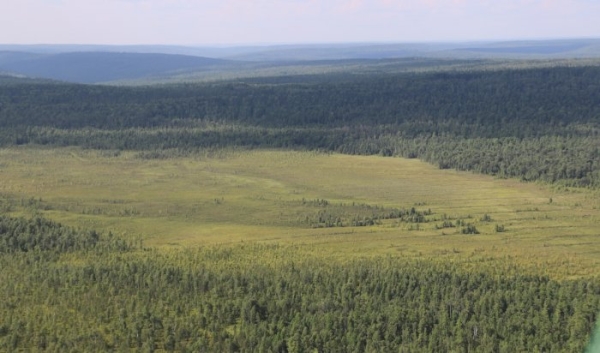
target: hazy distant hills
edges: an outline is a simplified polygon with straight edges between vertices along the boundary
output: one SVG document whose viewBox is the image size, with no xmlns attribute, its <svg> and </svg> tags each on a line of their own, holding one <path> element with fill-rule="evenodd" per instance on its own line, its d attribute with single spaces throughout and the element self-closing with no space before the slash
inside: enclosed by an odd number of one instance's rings
<svg viewBox="0 0 600 353">
<path fill-rule="evenodd" d="M 42 54 L 24 52 L 2 51 L 0 51 L 0 67 L 5 66 L 22 61 L 29 60 L 33 60 L 44 55 Z"/>
<path fill-rule="evenodd" d="M 105 45 L 0 45 L 0 51 L 5 51 L 47 54 L 82 52 L 150 53 L 196 56 L 247 61 L 287 61 L 310 60 L 371 59 L 384 59 L 410 57 L 435 57 L 462 58 L 466 55 L 470 55 L 499 58 L 567 58 L 600 57 L 600 38 L 598 39 L 571 39 L 515 41 L 436 43 L 359 43 L 337 44 L 303 44 L 248 46 L 217 46 L 213 47 L 195 46 L 145 45 L 131 45 L 127 46 Z"/>
<path fill-rule="evenodd" d="M 252 51 L 246 51 L 226 56 L 228 59 L 259 61 L 314 60 L 365 59 L 384 59 L 413 57 L 461 59 L 470 58 L 505 59 L 556 59 L 579 58 L 595 58 L 600 57 L 600 39 L 571 39 L 564 40 L 490 42 L 442 43 L 375 44 L 343 44 L 321 45 L 284 45 L 258 48 Z"/>
<path fill-rule="evenodd" d="M 454 60 L 487 59 L 519 60 L 600 58 L 600 39 L 570 39 L 561 40 L 447 43 L 413 43 L 387 44 L 377 43 L 290 45 L 217 47 L 196 47 L 149 45 L 127 46 L 81 45 L 0 45 L 0 74 L 5 74 L 83 83 L 101 83 L 114 82 L 137 83 L 176 82 L 191 80 L 241 77 L 239 76 L 266 75 L 275 72 L 279 75 L 330 71 L 334 65 L 338 71 L 344 61 L 352 70 L 357 60 L 370 61 L 367 65 L 380 65 L 377 60 L 416 58 Z"/>
<path fill-rule="evenodd" d="M 97 83 L 120 80 L 154 77 L 184 70 L 201 70 L 218 65 L 225 65 L 228 61 L 217 59 L 193 56 L 165 54 L 159 53 L 124 53 L 102 52 L 80 52 L 49 54 L 37 54 L 18 52 L 0 52 L 0 71 L 33 77 L 83 83 Z"/>
<path fill-rule="evenodd" d="M 451 50 L 456 56 L 466 55 L 474 55 L 486 57 L 501 58 L 536 59 L 573 58 L 583 58 L 600 57 L 600 39 L 574 39 L 570 40 L 525 41 L 500 42 L 483 45 L 471 45 Z"/>
</svg>

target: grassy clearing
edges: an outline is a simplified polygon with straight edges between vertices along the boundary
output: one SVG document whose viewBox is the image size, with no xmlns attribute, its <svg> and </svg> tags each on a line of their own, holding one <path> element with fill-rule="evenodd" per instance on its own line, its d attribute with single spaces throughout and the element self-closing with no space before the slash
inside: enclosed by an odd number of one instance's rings
<svg viewBox="0 0 600 353">
<path fill-rule="evenodd" d="M 112 153 L 75 149 L 40 149 L 30 148 L 0 149 L 0 191 L 3 211 L 15 214 L 40 212 L 50 218 L 72 225 L 105 229 L 134 238 L 141 237 L 145 243 L 166 248 L 186 246 L 248 242 L 272 242 L 299 245 L 302 250 L 340 257 L 388 254 L 410 257 L 426 256 L 464 262 L 476 266 L 502 259 L 512 261 L 561 278 L 598 275 L 600 266 L 600 195 L 595 191 L 573 189 L 567 190 L 449 170 L 441 170 L 417 160 L 284 151 L 230 151 L 209 152 L 188 157 L 158 160 L 143 159 L 135 152 Z M 391 210 L 412 210 L 425 213 L 419 222 L 400 218 L 378 218 L 364 226 L 352 226 L 353 219 L 368 219 Z M 329 225 L 315 221 L 323 215 L 346 221 Z M 462 234 L 468 225 L 474 226 L 479 234 Z"/>
</svg>

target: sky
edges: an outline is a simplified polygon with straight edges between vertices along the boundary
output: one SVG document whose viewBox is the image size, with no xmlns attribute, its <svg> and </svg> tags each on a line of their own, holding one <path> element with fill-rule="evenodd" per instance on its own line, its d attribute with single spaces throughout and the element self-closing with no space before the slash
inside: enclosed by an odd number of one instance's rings
<svg viewBox="0 0 600 353">
<path fill-rule="evenodd" d="M 0 0 L 0 44 L 97 44 L 238 45 L 318 43 L 397 42 L 433 42 L 494 40 L 574 38 L 600 38 L 600 0 L 274 0 Z"/>
</svg>

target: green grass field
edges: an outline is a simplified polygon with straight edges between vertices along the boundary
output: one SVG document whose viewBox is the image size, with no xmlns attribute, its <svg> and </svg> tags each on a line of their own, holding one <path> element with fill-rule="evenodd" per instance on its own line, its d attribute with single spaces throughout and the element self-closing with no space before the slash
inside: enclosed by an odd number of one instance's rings
<svg viewBox="0 0 600 353">
<path fill-rule="evenodd" d="M 299 250 L 344 258 L 385 254 L 408 257 L 432 257 L 462 262 L 474 266 L 499 260 L 513 262 L 524 267 L 559 278 L 587 277 L 600 274 L 600 196 L 596 190 L 561 189 L 451 170 L 440 170 L 419 160 L 288 151 L 209 151 L 184 157 L 164 159 L 147 159 L 137 152 L 114 152 L 73 149 L 46 149 L 25 147 L 0 149 L 0 193 L 2 210 L 13 215 L 41 213 L 52 219 L 79 227 L 109 230 L 133 239 L 144 238 L 144 244 L 164 249 L 213 244 L 237 244 L 241 242 L 262 242 L 298 245 Z M 398 218 L 377 218 L 372 225 L 353 226 L 352 222 L 363 220 L 394 210 L 412 209 L 426 214 L 419 223 Z M 479 234 L 462 234 L 468 223 L 477 228 Z M 339 221 L 329 228 L 319 220 L 328 217 Z"/>
</svg>

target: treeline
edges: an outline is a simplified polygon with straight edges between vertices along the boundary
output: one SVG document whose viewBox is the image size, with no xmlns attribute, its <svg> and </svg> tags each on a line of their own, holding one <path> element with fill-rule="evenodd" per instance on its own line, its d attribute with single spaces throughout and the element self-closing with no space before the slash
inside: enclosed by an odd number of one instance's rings
<svg viewBox="0 0 600 353">
<path fill-rule="evenodd" d="M 108 150 L 139 150 L 144 158 L 160 159 L 186 155 L 197 151 L 235 146 L 242 148 L 283 148 L 321 150 L 350 154 L 393 156 L 422 159 L 444 169 L 451 168 L 494 175 L 500 177 L 513 177 L 528 181 L 540 180 L 569 186 L 600 187 L 600 136 L 598 130 L 590 128 L 586 137 L 575 132 L 562 136 L 553 135 L 523 138 L 510 137 L 492 138 L 460 138 L 450 135 L 422 135 L 412 138 L 386 132 L 384 127 L 345 129 L 288 128 L 280 129 L 213 124 L 209 126 L 194 128 L 177 128 L 102 130 L 95 129 L 67 130 L 40 128 L 31 128 L 17 135 L 6 131 L 0 132 L 17 144 L 33 144 L 57 146 L 80 146 L 86 148 Z"/>
<path fill-rule="evenodd" d="M 257 78 L 239 82 L 141 87 L 119 87 L 11 82 L 0 84 L 0 145 L 36 144 L 106 149 L 127 149 L 153 151 L 162 156 L 167 149 L 192 151 L 196 149 L 229 147 L 317 149 L 344 153 L 394 155 L 423 159 L 440 167 L 474 171 L 501 176 L 597 187 L 600 182 L 600 66 L 461 72 L 354 75 L 348 74 L 324 75 L 320 81 L 311 76 L 304 83 L 299 76 L 291 82 L 266 78 Z"/>
<path fill-rule="evenodd" d="M 501 138 L 457 138 L 450 136 L 423 136 L 410 139 L 383 135 L 363 140 L 360 144 L 344 144 L 337 149 L 338 152 L 355 154 L 379 154 L 389 156 L 401 156 L 407 158 L 419 158 L 435 165 L 442 169 L 452 168 L 467 171 L 474 171 L 504 178 L 511 177 L 529 181 L 541 180 L 546 182 L 563 184 L 569 186 L 600 187 L 600 136 L 595 132 L 587 136 L 547 136 L 524 138 L 507 137 Z"/>
<path fill-rule="evenodd" d="M 600 282 L 596 279 L 557 281 L 546 277 L 525 275 L 517 268 L 505 265 L 467 270 L 461 266 L 429 260 L 416 261 L 397 258 L 374 258 L 343 261 L 307 253 L 294 246 L 260 245 L 240 245 L 231 247 L 213 247 L 171 251 L 162 251 L 130 247 L 101 252 L 80 250 L 61 253 L 55 248 L 0 253 L 0 351 L 90 352 L 169 351 L 194 352 L 472 352 L 581 352 L 589 340 L 600 306 Z M 52 232 L 52 223 L 38 219 L 26 220 L 0 219 L 2 225 L 29 222 L 28 227 L 39 228 L 41 223 Z M 54 257 L 40 256 L 47 252 L 58 254 Z M 32 242 L 27 248 L 36 249 Z"/>
</svg>

